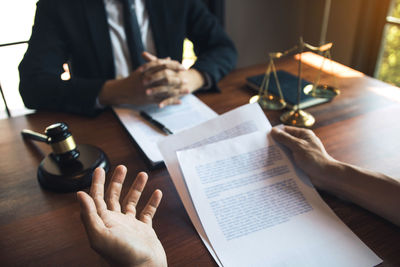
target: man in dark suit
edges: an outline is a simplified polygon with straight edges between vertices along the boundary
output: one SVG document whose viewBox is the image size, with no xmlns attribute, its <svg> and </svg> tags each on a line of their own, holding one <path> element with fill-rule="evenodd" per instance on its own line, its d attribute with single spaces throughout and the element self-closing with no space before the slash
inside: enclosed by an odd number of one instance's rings
<svg viewBox="0 0 400 267">
<path fill-rule="evenodd" d="M 237 55 L 233 44 L 217 21 L 200 0 L 131 0 L 136 6 L 137 21 L 141 31 L 144 48 L 156 54 L 134 52 L 131 47 L 127 48 L 126 27 L 121 21 L 127 7 L 120 4 L 126 0 L 40 0 L 37 5 L 36 16 L 28 49 L 20 66 L 20 92 L 25 104 L 28 108 L 58 110 L 91 115 L 104 106 L 114 104 L 143 104 L 149 102 L 158 102 L 161 106 L 179 102 L 179 96 L 200 89 L 217 90 L 217 82 L 234 67 Z M 183 70 L 179 63 L 182 59 L 183 43 L 184 37 L 193 41 L 198 60 L 190 70 Z M 60 77 L 63 71 L 62 65 L 68 61 L 72 78 L 64 82 Z M 134 61 L 139 61 L 137 54 L 141 54 L 145 60 L 140 66 Z M 142 2 L 143 8 L 138 11 Z"/>
</svg>

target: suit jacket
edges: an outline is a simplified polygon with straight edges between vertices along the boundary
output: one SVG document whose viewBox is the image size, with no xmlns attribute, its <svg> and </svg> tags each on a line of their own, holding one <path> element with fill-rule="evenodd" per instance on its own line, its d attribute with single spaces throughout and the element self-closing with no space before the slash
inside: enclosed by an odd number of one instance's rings
<svg viewBox="0 0 400 267">
<path fill-rule="evenodd" d="M 95 104 L 99 93 L 105 81 L 115 78 L 115 68 L 105 8 L 102 0 L 40 0 L 37 4 L 36 16 L 28 49 L 19 67 L 20 75 L 20 93 L 27 108 L 58 110 L 90 115 L 96 113 Z M 198 59 L 193 67 L 202 72 L 206 72 L 211 77 L 213 89 L 217 89 L 216 83 L 233 68 L 236 62 L 237 55 L 233 44 L 215 18 L 200 0 L 146 0 L 146 5 L 158 57 L 169 57 L 180 62 L 182 58 L 183 41 L 186 36 L 193 42 Z M 67 62 L 71 65 L 71 79 L 67 81 L 61 81 L 60 76 L 63 71 L 62 64 Z"/>
</svg>

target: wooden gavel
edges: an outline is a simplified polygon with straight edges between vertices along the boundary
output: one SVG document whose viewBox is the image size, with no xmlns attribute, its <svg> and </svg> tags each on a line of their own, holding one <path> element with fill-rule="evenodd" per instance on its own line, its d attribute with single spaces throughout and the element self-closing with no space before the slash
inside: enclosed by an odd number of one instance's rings
<svg viewBox="0 0 400 267">
<path fill-rule="evenodd" d="M 52 149 L 52 153 L 45 157 L 39 165 L 37 175 L 39 181 L 43 188 L 54 191 L 61 192 L 68 192 L 77 191 L 90 186 L 94 169 L 98 167 L 101 167 L 108 171 L 110 163 L 107 157 L 102 150 L 94 146 L 85 144 L 77 146 L 67 124 L 60 122 L 48 126 L 45 130 L 45 134 L 41 134 L 30 130 L 24 129 L 21 133 L 24 139 L 28 139 L 43 142 L 49 144 Z"/>
</svg>

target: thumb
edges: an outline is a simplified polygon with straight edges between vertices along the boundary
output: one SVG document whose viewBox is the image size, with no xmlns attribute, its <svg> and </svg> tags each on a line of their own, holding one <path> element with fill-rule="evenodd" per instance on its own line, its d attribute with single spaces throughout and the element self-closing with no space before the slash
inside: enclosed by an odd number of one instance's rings
<svg viewBox="0 0 400 267">
<path fill-rule="evenodd" d="M 157 60 L 158 58 L 152 54 L 148 52 L 144 51 L 142 54 L 142 56 L 147 62 L 148 60 L 148 62 Z"/>
<path fill-rule="evenodd" d="M 296 137 L 295 137 L 288 133 L 280 129 L 276 128 L 272 128 L 271 132 L 271 136 L 275 139 L 274 140 L 282 144 L 288 148 L 292 151 L 297 150 L 299 145 L 300 139 Z"/>
<path fill-rule="evenodd" d="M 97 215 L 97 210 L 94 202 L 92 198 L 86 193 L 82 191 L 78 191 L 80 192 L 77 192 L 77 198 L 79 202 L 81 210 L 81 218 L 82 220 L 89 237 L 93 235 L 97 232 L 101 232 L 104 227 L 105 229 L 105 226 L 102 220 L 98 214 Z"/>
</svg>

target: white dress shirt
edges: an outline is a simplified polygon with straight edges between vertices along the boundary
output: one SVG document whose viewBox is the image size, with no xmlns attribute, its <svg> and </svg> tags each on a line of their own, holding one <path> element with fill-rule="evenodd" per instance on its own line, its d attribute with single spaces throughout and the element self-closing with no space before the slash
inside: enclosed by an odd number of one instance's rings
<svg viewBox="0 0 400 267">
<path fill-rule="evenodd" d="M 104 1 L 109 29 L 114 60 L 116 78 L 125 78 L 131 73 L 132 67 L 129 50 L 125 34 L 122 5 L 119 0 L 102 0 Z M 145 51 L 147 51 L 152 54 L 156 55 L 156 52 L 152 33 L 149 22 L 149 17 L 145 5 L 144 0 L 134 0 L 137 19 L 141 32 L 141 36 Z"/>
</svg>

